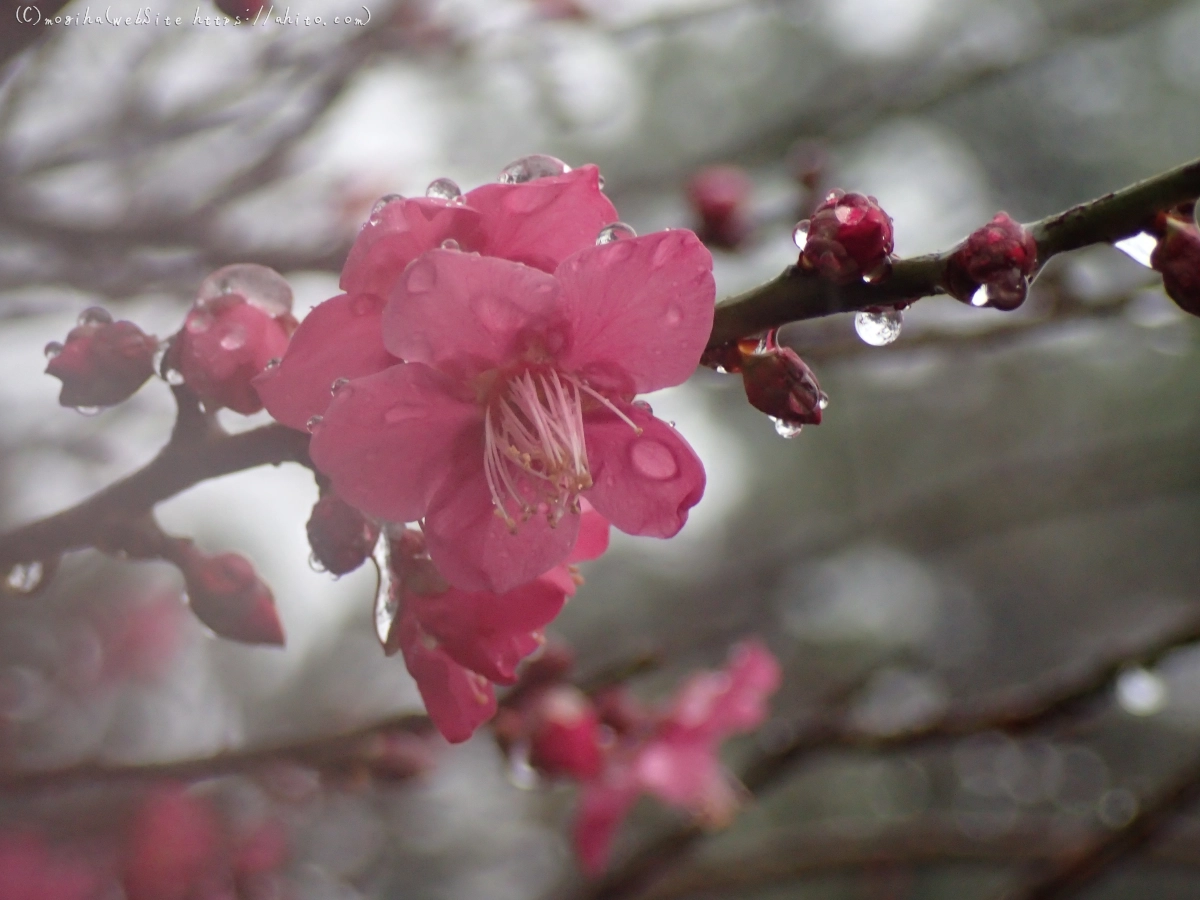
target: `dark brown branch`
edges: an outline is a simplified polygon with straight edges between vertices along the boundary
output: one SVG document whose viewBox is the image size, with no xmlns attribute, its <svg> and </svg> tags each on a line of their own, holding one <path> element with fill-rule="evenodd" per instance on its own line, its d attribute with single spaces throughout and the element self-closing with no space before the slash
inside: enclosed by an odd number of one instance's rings
<svg viewBox="0 0 1200 900">
<path fill-rule="evenodd" d="M 908 303 L 922 297 L 944 293 L 940 283 L 951 251 L 897 261 L 890 278 L 874 283 L 859 281 L 841 285 L 791 266 L 775 279 L 718 304 L 710 343 L 712 347 L 791 322 L 879 306 L 892 306 Z M 1038 243 L 1040 260 L 1043 264 L 1052 256 L 1093 244 L 1110 243 L 1145 229 L 1157 212 L 1200 197 L 1200 160 L 1194 160 L 1177 168 L 1028 225 Z"/>
<path fill-rule="evenodd" d="M 67 551 L 108 543 L 114 526 L 134 519 L 152 509 L 158 503 L 202 481 L 261 465 L 299 462 L 307 465 L 307 435 L 276 423 L 238 434 L 212 434 L 198 441 L 174 439 L 146 466 L 71 508 L 0 535 L 0 571 L 22 562 L 52 559 Z"/>
<path fill-rule="evenodd" d="M 1142 807 L 1141 811 L 1123 828 L 1094 839 L 1061 862 L 1048 874 L 1028 886 L 1005 894 L 1006 900 L 1059 900 L 1074 896 L 1113 867 L 1154 841 L 1172 821 L 1176 814 L 1200 798 L 1200 755 L 1178 771 L 1162 789 Z"/>
<path fill-rule="evenodd" d="M 1130 665 L 1152 665 L 1176 647 L 1200 640 L 1200 611 L 1188 613 L 1170 627 L 1151 637 L 1123 641 L 1091 660 L 1070 665 L 1035 682 L 987 699 L 966 703 L 910 728 L 884 733 L 865 730 L 853 725 L 843 709 L 821 710 L 796 726 L 792 737 L 781 746 L 759 756 L 744 770 L 743 781 L 754 794 L 765 793 L 794 771 L 798 764 L 817 753 L 832 750 L 878 752 L 910 749 L 988 731 L 1025 732 L 1080 710 L 1104 695 L 1120 672 Z M 599 881 L 582 888 L 577 900 L 611 900 L 638 895 L 685 855 L 707 832 L 689 823 L 651 842 Z"/>
</svg>

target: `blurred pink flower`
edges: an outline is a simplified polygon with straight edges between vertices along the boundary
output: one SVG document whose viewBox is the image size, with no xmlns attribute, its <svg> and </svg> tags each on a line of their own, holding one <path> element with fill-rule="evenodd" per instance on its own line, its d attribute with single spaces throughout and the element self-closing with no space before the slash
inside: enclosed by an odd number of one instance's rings
<svg viewBox="0 0 1200 900">
<path fill-rule="evenodd" d="M 680 529 L 704 490 L 702 462 L 672 427 L 654 417 L 633 395 L 681 383 L 694 370 L 711 330 L 715 291 L 709 253 L 692 233 L 680 229 L 585 248 L 564 260 L 551 275 L 527 265 L 450 250 L 429 251 L 407 267 L 382 318 L 387 349 L 405 362 L 351 382 L 337 392 L 312 440 L 311 455 L 341 496 L 371 516 L 395 522 L 422 520 L 430 554 L 448 582 L 468 590 L 509 591 L 562 562 L 576 542 L 581 495 L 615 526 L 631 534 L 670 537 Z"/>
</svg>

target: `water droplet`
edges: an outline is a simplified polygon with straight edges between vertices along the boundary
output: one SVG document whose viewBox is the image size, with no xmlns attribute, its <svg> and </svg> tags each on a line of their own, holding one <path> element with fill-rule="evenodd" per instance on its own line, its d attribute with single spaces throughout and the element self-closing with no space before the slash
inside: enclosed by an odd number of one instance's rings
<svg viewBox="0 0 1200 900">
<path fill-rule="evenodd" d="M 461 201 L 462 192 L 457 183 L 448 178 L 438 178 L 431 182 L 426 189 L 426 197 L 451 202 Z"/>
<path fill-rule="evenodd" d="M 384 209 L 393 202 L 400 201 L 404 199 L 402 195 L 394 193 L 390 193 L 379 198 L 373 205 L 368 218 L 368 223 L 372 225 L 377 225 L 382 221 Z"/>
<path fill-rule="evenodd" d="M 519 184 L 547 177 L 552 177 L 564 174 L 571 171 L 570 167 L 561 160 L 551 156 L 542 154 L 535 154 L 518 159 L 511 163 L 503 169 L 497 181 L 503 184 Z"/>
<path fill-rule="evenodd" d="M 1165 682 L 1158 674 L 1141 667 L 1133 667 L 1122 672 L 1116 681 L 1116 693 L 1118 702 L 1123 710 L 1133 715 L 1146 716 L 1160 712 L 1166 705 L 1168 697 L 1168 690 Z"/>
<path fill-rule="evenodd" d="M 319 415 L 314 415 L 308 419 L 306 423 L 306 428 L 309 433 L 313 433 L 323 420 L 323 416 Z"/>
<path fill-rule="evenodd" d="M 643 437 L 634 441 L 630 448 L 630 462 L 636 472 L 649 479 L 657 481 L 665 481 L 675 476 L 678 472 L 678 465 L 672 452 L 667 446 L 651 438 Z"/>
<path fill-rule="evenodd" d="M 970 300 L 970 305 L 977 307 L 985 307 L 989 301 L 989 296 L 987 284 L 980 286 L 974 293 Z"/>
<path fill-rule="evenodd" d="M 272 370 L 280 366 L 281 362 L 282 362 L 281 358 L 277 357 L 268 360 L 264 367 L 264 371 Z"/>
<path fill-rule="evenodd" d="M 98 306 L 93 306 L 82 311 L 78 317 L 77 322 L 79 326 L 111 324 L 113 320 L 111 315 L 105 308 Z"/>
<path fill-rule="evenodd" d="M 403 286 L 410 292 L 427 292 L 433 289 L 437 280 L 437 267 L 429 258 L 421 258 L 409 265 L 404 277 Z"/>
<path fill-rule="evenodd" d="M 101 412 L 101 407 L 97 406 L 79 406 L 74 408 L 77 413 L 86 417 L 93 417 Z"/>
<path fill-rule="evenodd" d="M 603 175 L 598 173 L 597 177 L 599 189 L 603 191 L 605 187 L 605 179 Z"/>
<path fill-rule="evenodd" d="M 1157 245 L 1157 238 L 1145 232 L 1140 232 L 1128 238 L 1114 242 L 1113 246 L 1120 250 L 1137 262 L 1147 268 L 1151 268 L 1151 256 Z"/>
<path fill-rule="evenodd" d="M 776 433 L 780 436 L 786 439 L 792 439 L 798 436 L 802 432 L 803 425 L 789 423 L 781 419 L 773 417 L 769 417 L 773 422 Z"/>
<path fill-rule="evenodd" d="M 393 577 L 389 562 L 386 535 L 381 535 L 372 553 L 371 558 L 376 568 L 377 582 L 374 610 L 374 622 L 377 639 L 389 655 L 397 651 L 398 646 L 389 648 L 388 640 L 394 620 L 399 612 L 399 600 L 393 584 Z"/>
<path fill-rule="evenodd" d="M 220 338 L 219 344 L 221 348 L 227 351 L 233 351 L 242 348 L 246 342 L 246 333 L 244 328 L 240 326 L 236 326 Z"/>
<path fill-rule="evenodd" d="M 618 241 L 627 240 L 637 236 L 635 229 L 623 222 L 615 222 L 605 226 L 599 231 L 595 243 L 598 245 L 610 244 Z"/>
<path fill-rule="evenodd" d="M 167 383 L 172 386 L 179 386 L 183 385 L 185 380 L 183 375 L 178 369 L 167 369 L 163 376 Z"/>
<path fill-rule="evenodd" d="M 311 570 L 318 573 L 323 574 L 328 571 L 324 565 L 320 561 L 317 557 L 315 551 L 310 553 L 308 560 L 308 564 Z"/>
<path fill-rule="evenodd" d="M 648 414 L 653 414 L 651 404 L 644 400 L 635 400 L 632 405 L 636 408 Z"/>
<path fill-rule="evenodd" d="M 414 403 L 400 403 L 388 409 L 384 414 L 383 419 L 386 424 L 397 424 L 427 415 L 429 409 L 422 404 Z"/>
<path fill-rule="evenodd" d="M 512 785 L 521 790 L 533 790 L 538 786 L 540 778 L 537 772 L 530 763 L 530 746 L 529 741 L 516 741 L 509 749 L 508 756 L 507 777 Z"/>
<path fill-rule="evenodd" d="M 800 251 L 804 250 L 807 243 L 810 224 L 810 220 L 803 220 L 796 224 L 792 234 L 792 238 L 795 245 Z"/>
<path fill-rule="evenodd" d="M 272 316 L 277 316 L 290 312 L 293 304 L 293 294 L 290 286 L 282 276 L 269 267 L 255 264 L 234 264 L 222 268 L 209 275 L 200 286 L 196 305 L 202 307 L 216 298 L 231 294 L 240 295 L 248 302 Z"/>
<path fill-rule="evenodd" d="M 440 244 L 441 249 L 448 250 L 457 251 L 461 250 L 459 242 L 452 238 L 448 238 Z"/>
<path fill-rule="evenodd" d="M 854 322 L 857 334 L 866 343 L 873 346 L 883 346 L 891 343 L 897 339 L 901 332 L 903 317 L 901 311 L 891 308 L 878 310 L 857 312 Z"/>
<path fill-rule="evenodd" d="M 672 306 L 667 311 L 665 315 L 665 321 L 668 326 L 677 326 L 682 320 L 682 314 L 679 308 Z"/>
<path fill-rule="evenodd" d="M 205 313 L 200 312 L 189 315 L 185 326 L 187 332 L 191 334 L 201 334 L 207 331 L 211 327 L 213 320 L 211 316 Z"/>
<path fill-rule="evenodd" d="M 11 592 L 21 594 L 30 594 L 36 591 L 44 583 L 46 575 L 46 568 L 42 562 L 36 560 L 25 563 L 18 563 L 11 568 L 5 580 L 5 585 Z"/>
<path fill-rule="evenodd" d="M 52 359 L 57 356 L 63 351 L 64 347 L 61 342 L 51 341 L 45 345 L 43 353 L 44 351 L 45 358 Z"/>
<path fill-rule="evenodd" d="M 346 377 L 339 377 L 332 382 L 331 387 L 331 394 L 336 396 L 350 383 L 350 379 Z"/>
<path fill-rule="evenodd" d="M 651 260 L 651 267 L 657 269 L 665 265 L 680 249 L 685 238 L 680 233 L 673 233 L 662 237 L 655 248 Z"/>
</svg>

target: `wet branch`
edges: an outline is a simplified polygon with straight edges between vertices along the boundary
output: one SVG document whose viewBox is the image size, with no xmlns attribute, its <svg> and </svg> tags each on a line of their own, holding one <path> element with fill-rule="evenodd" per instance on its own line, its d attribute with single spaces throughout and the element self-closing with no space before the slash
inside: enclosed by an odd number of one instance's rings
<svg viewBox="0 0 1200 900">
<path fill-rule="evenodd" d="M 791 266 L 773 280 L 718 304 L 709 345 L 713 347 L 787 323 L 880 306 L 907 304 L 919 298 L 945 293 L 940 283 L 952 249 L 944 252 L 897 261 L 889 278 L 876 283 L 857 281 L 841 285 Z M 1144 230 L 1157 212 L 1200 197 L 1200 160 L 1195 160 L 1167 172 L 1027 225 L 1038 243 L 1041 264 L 1057 254 L 1095 244 L 1110 243 Z"/>
</svg>

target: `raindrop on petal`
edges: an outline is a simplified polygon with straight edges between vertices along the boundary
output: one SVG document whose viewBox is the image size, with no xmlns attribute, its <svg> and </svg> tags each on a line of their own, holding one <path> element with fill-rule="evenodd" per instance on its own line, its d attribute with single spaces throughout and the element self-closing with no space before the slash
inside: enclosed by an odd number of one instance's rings
<svg viewBox="0 0 1200 900">
<path fill-rule="evenodd" d="M 605 186 L 605 179 L 603 174 L 598 174 L 597 178 L 598 180 L 598 186 L 600 190 L 604 190 Z"/>
<path fill-rule="evenodd" d="M 308 558 L 308 564 L 311 570 L 318 573 L 325 573 L 328 571 L 316 556 L 315 552 L 311 552 Z"/>
<path fill-rule="evenodd" d="M 62 342 L 52 341 L 45 345 L 43 352 L 46 358 L 51 359 L 59 355 L 63 351 L 63 346 Z"/>
<path fill-rule="evenodd" d="M 644 400 L 635 400 L 632 405 L 634 407 L 648 414 L 653 414 L 651 404 Z"/>
<path fill-rule="evenodd" d="M 306 423 L 306 428 L 309 433 L 313 433 L 323 420 L 323 416 L 319 415 L 314 415 L 308 419 Z"/>
<path fill-rule="evenodd" d="M 74 408 L 76 412 L 86 417 L 93 417 L 101 412 L 101 407 L 97 406 L 79 406 Z"/>
<path fill-rule="evenodd" d="M 971 297 L 970 304 L 976 307 L 985 307 L 989 301 L 989 295 L 987 285 L 983 284 L 977 289 Z"/>
<path fill-rule="evenodd" d="M 221 348 L 227 351 L 234 351 L 239 349 L 245 345 L 246 341 L 246 336 L 245 329 L 239 326 L 236 326 L 220 338 L 219 344 Z"/>
<path fill-rule="evenodd" d="M 183 385 L 185 380 L 183 375 L 178 369 L 167 369 L 163 376 L 169 385 L 174 386 L 179 386 Z"/>
<path fill-rule="evenodd" d="M 449 238 L 441 242 L 440 249 L 456 251 L 461 250 L 461 248 L 457 240 Z"/>
<path fill-rule="evenodd" d="M 780 436 L 786 439 L 791 439 L 796 437 L 802 432 L 803 424 L 794 424 L 786 422 L 785 420 L 773 417 L 769 417 L 773 422 L 776 433 Z"/>
<path fill-rule="evenodd" d="M 1145 232 L 1140 232 L 1128 238 L 1114 242 L 1113 246 L 1120 250 L 1137 262 L 1147 268 L 1151 268 L 1151 256 L 1157 245 L 1157 238 Z"/>
<path fill-rule="evenodd" d="M 88 308 L 81 312 L 77 320 L 78 326 L 111 324 L 113 320 L 111 315 L 105 308 L 98 306 L 94 306 Z"/>
<path fill-rule="evenodd" d="M 402 195 L 394 193 L 390 193 L 379 198 L 372 207 L 368 219 L 368 223 L 372 225 L 377 225 L 382 221 L 383 213 L 385 209 L 390 203 L 404 199 Z"/>
<path fill-rule="evenodd" d="M 372 553 L 372 559 L 376 567 L 378 579 L 374 609 L 374 620 L 376 635 L 387 654 L 394 653 L 399 647 L 388 647 L 388 638 L 394 621 L 399 611 L 399 600 L 393 582 L 393 577 L 389 563 L 387 547 L 388 543 L 386 535 L 381 535 Z"/>
<path fill-rule="evenodd" d="M 339 394 L 349 383 L 350 379 L 346 377 L 339 377 L 332 382 L 331 387 L 331 394 L 335 396 Z"/>
<path fill-rule="evenodd" d="M 503 184 L 519 184 L 547 177 L 557 176 L 571 171 L 570 167 L 561 160 L 551 156 L 542 154 L 536 154 L 523 157 L 511 163 L 503 169 L 497 181 Z"/>
<path fill-rule="evenodd" d="M 792 234 L 792 238 L 795 245 L 799 250 L 803 251 L 807 243 L 810 224 L 810 220 L 803 220 L 796 224 Z"/>
<path fill-rule="evenodd" d="M 595 243 L 598 245 L 602 245 L 630 239 L 637 236 L 636 232 L 632 227 L 625 223 L 621 222 L 615 222 L 603 227 L 598 234 Z"/>
<path fill-rule="evenodd" d="M 457 183 L 448 178 L 438 178 L 431 182 L 426 189 L 426 197 L 435 199 L 439 199 L 451 202 L 459 201 L 462 197 L 462 192 Z"/>
<path fill-rule="evenodd" d="M 277 357 L 268 360 L 264 367 L 264 371 L 274 369 L 278 367 L 281 363 L 281 358 Z"/>
<path fill-rule="evenodd" d="M 674 477 L 678 472 L 678 465 L 674 455 L 668 447 L 660 442 L 648 437 L 643 437 L 634 441 L 630 447 L 630 461 L 634 470 L 644 477 L 655 481 L 664 481 Z"/>
<path fill-rule="evenodd" d="M 219 297 L 231 294 L 240 295 L 248 302 L 272 316 L 278 316 L 290 312 L 293 304 L 293 295 L 291 287 L 281 275 L 269 267 L 256 264 L 234 264 L 222 268 L 209 275 L 200 286 L 196 305 L 202 307 L 207 303 Z"/>
<path fill-rule="evenodd" d="M 854 321 L 857 334 L 866 343 L 873 346 L 883 346 L 891 343 L 899 337 L 901 330 L 903 318 L 902 312 L 893 308 L 874 311 L 862 311 L 857 313 Z"/>
<path fill-rule="evenodd" d="M 828 408 L 830 401 L 829 397 L 825 392 L 820 392 L 818 402 L 818 407 L 822 410 Z"/>
</svg>

